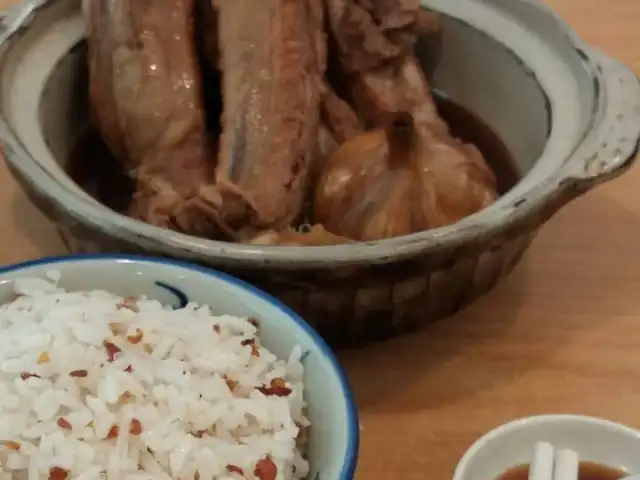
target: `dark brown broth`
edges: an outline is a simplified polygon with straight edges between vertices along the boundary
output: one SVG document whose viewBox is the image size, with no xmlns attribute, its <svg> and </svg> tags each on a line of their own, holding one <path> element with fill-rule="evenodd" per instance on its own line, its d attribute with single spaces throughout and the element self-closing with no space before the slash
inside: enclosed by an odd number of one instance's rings
<svg viewBox="0 0 640 480">
<path fill-rule="evenodd" d="M 628 475 L 628 474 L 621 470 L 591 462 L 581 462 L 579 466 L 579 473 L 578 480 L 619 480 Z M 528 480 L 529 470 L 529 465 L 522 465 L 509 470 L 500 476 L 499 476 L 497 480 Z"/>
<path fill-rule="evenodd" d="M 114 210 L 122 212 L 127 209 L 133 193 L 134 185 L 119 165 L 95 129 L 89 128 L 78 140 L 71 151 L 67 164 L 67 170 L 73 180 L 95 198 Z M 499 193 L 503 194 L 516 184 L 521 175 L 508 149 L 497 135 L 484 123 L 466 109 L 442 97 L 435 97 L 441 115 L 449 125 L 454 136 L 466 142 L 476 145 L 496 174 Z"/>
<path fill-rule="evenodd" d="M 484 122 L 474 114 L 463 107 L 441 96 L 436 96 L 436 103 L 441 116 L 449 126 L 453 135 L 466 143 L 474 144 L 482 153 L 495 174 L 498 182 L 498 192 L 503 195 L 514 186 L 521 178 L 521 173 L 510 151 L 497 134 Z"/>
</svg>

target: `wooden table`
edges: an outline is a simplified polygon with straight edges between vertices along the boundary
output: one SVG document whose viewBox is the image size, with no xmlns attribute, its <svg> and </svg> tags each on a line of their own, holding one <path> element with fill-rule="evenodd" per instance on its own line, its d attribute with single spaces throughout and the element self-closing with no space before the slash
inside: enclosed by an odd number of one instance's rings
<svg viewBox="0 0 640 480">
<path fill-rule="evenodd" d="M 451 320 L 436 324 L 416 335 L 342 356 L 357 395 L 363 428 L 358 479 L 443 480 L 449 478 L 460 456 L 476 438 L 496 425 L 521 416 L 548 413 L 574 413 L 600 416 L 640 427 L 640 190 L 640 167 L 618 180 L 594 191 L 566 208 L 547 225 L 522 263 L 498 289 L 471 308 Z M 548 0 L 569 21 L 586 40 L 624 61 L 640 74 L 640 0 Z M 0 263 L 9 263 L 64 251 L 51 226 L 27 201 L 2 165 L 0 169 L 0 228 L 1 236 Z M 0 0 L 0 6 L 7 6 L 13 0 Z"/>
</svg>

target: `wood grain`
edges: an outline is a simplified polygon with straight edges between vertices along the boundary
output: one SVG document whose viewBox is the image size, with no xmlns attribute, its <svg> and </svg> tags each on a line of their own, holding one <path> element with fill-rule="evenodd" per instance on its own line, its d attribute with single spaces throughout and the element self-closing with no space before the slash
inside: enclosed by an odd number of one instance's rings
<svg viewBox="0 0 640 480">
<path fill-rule="evenodd" d="M 523 262 L 495 292 L 455 318 L 440 323 L 410 337 L 342 356 L 357 395 L 363 425 L 360 466 L 356 477 L 363 480 L 390 479 L 449 479 L 459 457 L 476 438 L 492 427 L 521 416 L 546 413 L 576 413 L 600 416 L 640 427 L 640 349 L 640 189 L 640 169 L 636 168 L 619 180 L 602 187 L 570 205 L 548 224 Z M 640 0 L 548 0 L 551 5 L 572 24 L 586 40 L 631 66 L 640 74 Z M 63 252 L 51 226 L 31 207 L 4 168 L 0 167 L 0 229 L 4 248 L 0 249 L 0 262 L 6 263 Z M 0 0 L 0 7 L 11 4 L 11 0 Z"/>
</svg>

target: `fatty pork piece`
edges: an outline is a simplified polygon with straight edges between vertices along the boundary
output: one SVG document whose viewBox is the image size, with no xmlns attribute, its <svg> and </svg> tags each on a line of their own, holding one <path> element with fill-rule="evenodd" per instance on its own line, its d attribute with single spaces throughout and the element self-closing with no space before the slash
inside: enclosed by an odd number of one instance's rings
<svg viewBox="0 0 640 480">
<path fill-rule="evenodd" d="M 322 99 L 320 109 L 322 122 L 331 132 L 339 144 L 343 143 L 353 137 L 361 133 L 364 130 L 356 113 L 349 104 L 342 99 L 328 86 L 323 86 Z"/>
<path fill-rule="evenodd" d="M 271 229 L 279 231 L 288 227 L 300 216 L 310 168 L 316 154 L 319 119 L 320 86 L 324 59 L 322 0 L 272 0 L 260 2 L 245 0 L 213 0 L 218 22 L 218 67 L 222 73 L 222 96 L 223 100 L 222 131 L 215 183 L 201 190 L 199 197 L 190 201 L 189 210 L 215 219 L 220 228 L 230 237 L 240 241 L 248 240 L 257 232 Z"/>
<path fill-rule="evenodd" d="M 315 179 L 317 175 L 317 171 L 323 168 L 324 162 L 338 147 L 338 146 L 363 132 L 364 130 L 360 120 L 351 106 L 337 95 L 330 86 L 325 84 L 322 88 L 320 107 L 321 126 L 318 132 L 318 156 L 312 168 L 311 181 L 311 185 L 315 184 Z"/>
<path fill-rule="evenodd" d="M 112 151 L 136 182 L 136 189 L 129 213 L 133 217 L 158 226 L 172 228 L 191 234 L 200 235 L 208 233 L 211 223 L 201 216 L 190 216 L 184 208 L 189 200 L 197 196 L 201 187 L 214 180 L 213 164 L 207 142 L 194 37 L 193 0 L 84 0 L 83 7 L 88 26 L 88 35 L 91 109 L 93 120 Z"/>
<path fill-rule="evenodd" d="M 329 29 L 338 48 L 341 64 L 347 73 L 361 72 L 380 67 L 411 53 L 419 35 L 436 35 L 439 29 L 438 15 L 422 10 L 419 0 L 325 0 Z"/>
<path fill-rule="evenodd" d="M 414 56 L 410 55 L 389 66 L 351 75 L 349 79 L 349 87 L 353 100 L 366 123 L 375 127 L 380 127 L 385 123 L 390 112 L 407 112 L 411 114 L 415 123 L 443 133 L 448 134 L 449 129 L 445 122 L 441 119 L 424 73 L 418 61 Z"/>
</svg>

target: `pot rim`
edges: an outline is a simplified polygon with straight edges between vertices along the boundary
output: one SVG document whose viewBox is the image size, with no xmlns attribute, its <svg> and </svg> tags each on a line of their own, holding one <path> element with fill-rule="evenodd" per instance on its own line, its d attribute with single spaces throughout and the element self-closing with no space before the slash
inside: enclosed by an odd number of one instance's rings
<svg viewBox="0 0 640 480">
<path fill-rule="evenodd" d="M 82 198 L 54 180 L 30 155 L 4 120 L 0 116 L 0 142 L 4 148 L 6 161 L 19 175 L 30 179 L 39 196 L 66 211 L 78 222 L 106 236 L 129 240 L 146 249 L 189 258 L 213 260 L 223 265 L 292 269 L 365 265 L 392 263 L 428 253 L 457 250 L 472 244 L 488 242 L 493 236 L 506 234 L 521 225 L 525 225 L 544 211 L 548 217 L 573 198 L 598 184 L 615 178 L 631 166 L 640 146 L 640 81 L 628 68 L 583 43 L 566 23 L 546 6 L 536 0 L 516 0 L 537 9 L 548 18 L 563 35 L 593 78 L 596 107 L 593 121 L 581 142 L 568 159 L 553 172 L 515 201 L 506 202 L 498 200 L 495 204 L 452 225 L 400 237 L 372 242 L 321 247 L 291 247 L 238 244 L 198 238 L 152 226 L 116 213 L 94 201 Z M 26 27 L 38 9 L 49 4 L 53 0 L 27 0 L 22 4 L 4 12 L 4 31 L 0 33 L 0 45 L 6 53 L 18 33 Z"/>
</svg>

